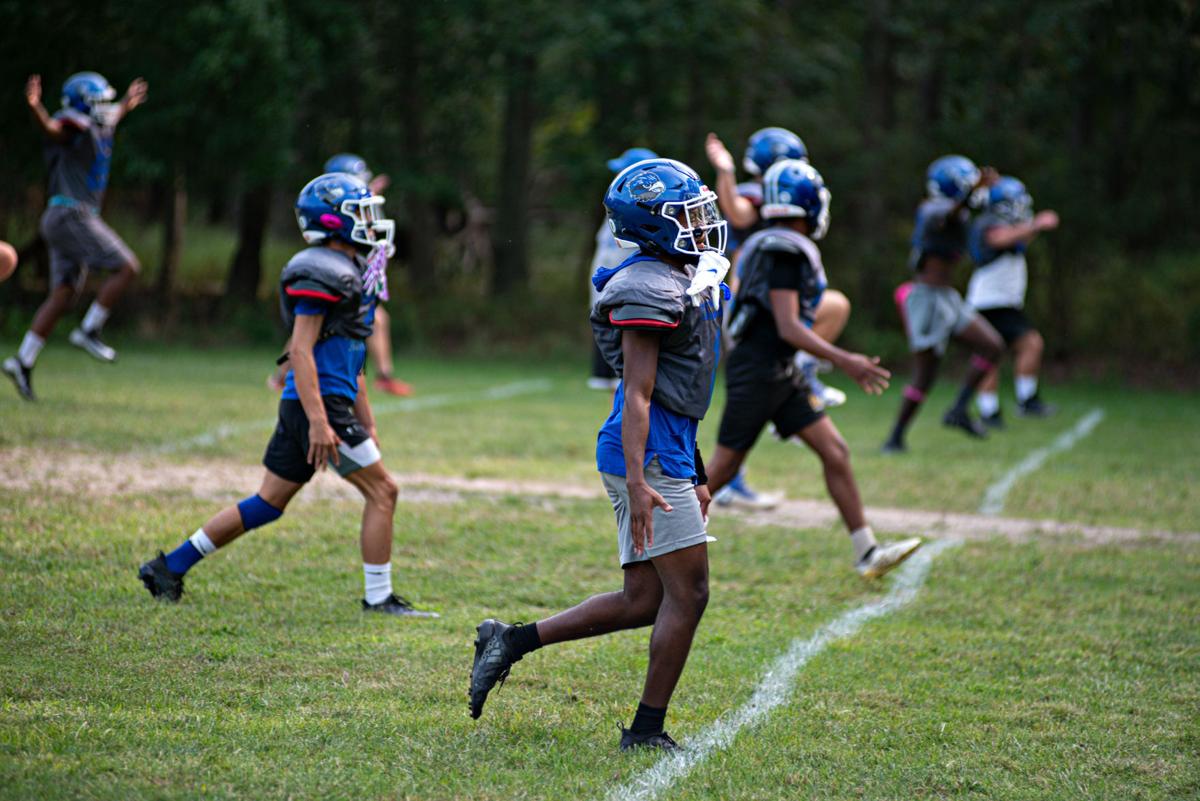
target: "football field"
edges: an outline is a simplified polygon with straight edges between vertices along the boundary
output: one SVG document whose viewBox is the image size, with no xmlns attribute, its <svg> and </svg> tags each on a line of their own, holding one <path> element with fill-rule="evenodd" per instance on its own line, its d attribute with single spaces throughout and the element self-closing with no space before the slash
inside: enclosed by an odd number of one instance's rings
<svg viewBox="0 0 1200 801">
<path fill-rule="evenodd" d="M 117 366 L 100 365 L 56 342 L 38 364 L 36 406 L 0 391 L 0 798 L 693 799 L 1175 799 L 1200 797 L 1200 411 L 1195 396 L 1081 383 L 1046 388 L 1060 413 L 1047 421 L 1010 418 L 1008 429 L 979 444 L 939 425 L 954 387 L 944 379 L 909 436 L 911 454 L 898 458 L 877 453 L 899 403 L 898 382 L 880 399 L 855 392 L 832 416 L 851 446 L 863 496 L 881 539 L 920 534 L 928 547 L 880 583 L 860 581 L 812 453 L 764 436 L 748 462 L 750 481 L 790 499 L 775 512 L 712 511 L 711 599 L 668 716 L 667 728 L 688 750 L 677 756 L 618 753 L 618 724 L 628 725 L 640 694 L 649 634 L 644 630 L 549 647 L 526 656 L 473 722 L 466 697 L 475 625 L 485 617 L 530 621 L 620 585 L 613 517 L 594 470 L 593 443 L 609 399 L 584 387 L 586 363 L 400 358 L 397 372 L 419 392 L 408 400 L 373 396 L 385 462 L 402 485 L 392 565 L 396 591 L 443 617 L 408 621 L 360 613 L 359 500 L 335 476 L 320 476 L 277 521 L 196 566 L 179 605 L 154 603 L 134 575 L 158 548 L 172 548 L 219 507 L 254 492 L 277 401 L 263 384 L 276 353 L 126 347 Z M 722 404 L 720 388 L 700 437 L 710 453 Z"/>
</svg>

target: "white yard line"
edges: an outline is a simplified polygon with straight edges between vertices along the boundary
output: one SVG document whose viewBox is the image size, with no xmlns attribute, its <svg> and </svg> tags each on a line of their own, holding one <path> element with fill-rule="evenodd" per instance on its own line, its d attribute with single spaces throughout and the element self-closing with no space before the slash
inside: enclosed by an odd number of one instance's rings
<svg viewBox="0 0 1200 801">
<path fill-rule="evenodd" d="M 547 391 L 552 387 L 552 381 L 539 379 L 491 386 L 482 390 L 468 391 L 373 402 L 372 407 L 376 416 L 394 413 L 405 413 L 485 400 L 496 400 Z M 257 420 L 223 424 L 198 435 L 164 443 L 153 449 L 160 453 L 171 453 L 209 446 L 235 435 L 249 431 L 269 431 L 275 424 L 274 420 Z"/>
<path fill-rule="evenodd" d="M 895 571 L 891 589 L 883 598 L 862 605 L 848 611 L 824 626 L 808 639 L 794 640 L 786 652 L 776 659 L 758 685 L 749 701 L 733 712 L 723 716 L 683 743 L 683 750 L 665 756 L 652 766 L 611 791 L 607 797 L 610 801 L 652 801 L 703 762 L 713 753 L 731 745 L 741 730 L 761 722 L 775 709 L 790 700 L 796 676 L 805 664 L 833 642 L 853 636 L 868 622 L 891 613 L 911 602 L 925 581 L 934 555 L 957 543 L 954 539 L 929 543 Z"/>
<path fill-rule="evenodd" d="M 1075 426 L 1062 434 L 1049 445 L 1032 451 L 1027 457 L 1010 469 L 999 479 L 987 488 L 979 510 L 982 515 L 995 516 L 1003 511 L 1007 495 L 1018 480 L 1040 468 L 1053 455 L 1071 449 L 1083 438 L 1092 432 L 1105 416 L 1102 408 L 1095 408 L 1078 421 Z"/>
</svg>

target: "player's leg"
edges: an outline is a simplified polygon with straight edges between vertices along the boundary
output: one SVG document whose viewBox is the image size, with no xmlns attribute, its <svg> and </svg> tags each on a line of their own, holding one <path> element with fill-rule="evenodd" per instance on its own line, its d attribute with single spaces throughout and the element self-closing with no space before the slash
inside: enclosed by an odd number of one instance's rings
<svg viewBox="0 0 1200 801">
<path fill-rule="evenodd" d="M 257 493 L 234 505 L 225 508 L 207 520 L 204 525 L 167 555 L 160 551 L 157 557 L 143 564 L 139 570 L 139 577 L 151 595 L 162 600 L 178 601 L 183 591 L 183 579 L 187 572 L 202 559 L 232 542 L 246 532 L 259 528 L 277 520 L 304 483 L 286 479 L 267 469 Z"/>
<path fill-rule="evenodd" d="M 911 382 L 903 389 L 901 405 L 892 431 L 882 449 L 886 453 L 903 453 L 906 449 L 905 435 L 909 427 L 933 386 L 941 363 L 941 355 L 933 347 L 913 354 L 913 376 Z"/>
<path fill-rule="evenodd" d="M 714 496 L 732 480 L 739 472 L 742 464 L 748 454 L 748 450 L 738 450 L 718 444 L 710 460 L 705 460 L 705 468 L 709 478 L 708 486 L 710 491 Z"/>
<path fill-rule="evenodd" d="M 100 339 L 101 331 L 118 301 L 140 272 L 140 262 L 123 240 L 97 215 L 84 215 L 78 223 L 82 226 L 77 233 L 88 249 L 87 263 L 100 269 L 112 270 L 111 274 L 100 287 L 96 298 L 89 307 L 79 327 L 72 331 L 69 338 L 70 343 L 84 350 L 97 359 L 106 362 L 115 361 L 117 353 Z"/>
<path fill-rule="evenodd" d="M 694 635 L 709 600 L 707 546 L 702 543 L 689 548 L 674 551 L 653 559 L 652 563 L 662 583 L 663 595 L 651 635 L 648 668 L 642 696 L 630 728 L 622 731 L 621 750 L 637 747 L 651 747 L 673 750 L 677 745 L 663 729 L 669 703 L 686 663 Z"/>
<path fill-rule="evenodd" d="M 969 346 L 972 352 L 967 372 L 954 403 L 943 417 L 943 424 L 960 429 L 975 438 L 986 438 L 986 429 L 976 420 L 970 416 L 968 409 L 972 398 L 983 379 L 996 368 L 1004 347 L 1002 337 L 983 317 L 973 312 L 966 314 L 966 321 L 955 329 L 955 338 Z"/>
<path fill-rule="evenodd" d="M 772 509 L 783 499 L 779 493 L 759 493 L 746 486 L 743 468 L 744 461 L 770 417 L 772 410 L 781 397 L 780 388 L 745 376 L 734 374 L 727 382 L 726 401 L 718 433 L 718 446 L 711 462 L 704 462 L 710 480 L 708 486 L 715 503 L 720 506 L 742 506 L 753 509 Z"/>
<path fill-rule="evenodd" d="M 881 576 L 899 564 L 918 549 L 921 543 L 920 538 L 911 538 L 898 542 L 880 545 L 867 521 L 864 508 L 851 464 L 849 447 L 831 419 L 823 415 L 798 431 L 794 437 L 810 448 L 820 458 L 828 492 L 837 507 L 849 534 L 854 554 L 856 568 L 861 575 L 870 578 Z"/>
<path fill-rule="evenodd" d="M 395 378 L 394 373 L 393 352 L 391 338 L 390 317 L 385 307 L 379 304 L 376 308 L 374 327 L 367 341 L 368 353 L 376 369 L 377 375 L 375 382 L 376 388 L 389 394 L 400 396 L 408 396 L 412 394 L 412 387 L 405 382 Z"/>
<path fill-rule="evenodd" d="M 1054 406 L 1041 400 L 1038 388 L 1038 383 L 1044 347 L 1043 337 L 1037 330 L 1032 328 L 1024 332 L 1013 344 L 1014 353 L 1015 393 L 1019 412 L 1022 416 L 1041 417 L 1052 415 L 1055 410 Z"/>
<path fill-rule="evenodd" d="M 32 384 L 32 371 L 48 337 L 61 317 L 69 308 L 75 296 L 74 282 L 69 281 L 54 285 L 47 297 L 36 312 L 30 328 L 24 336 L 16 354 L 3 362 L 3 371 L 13 382 L 22 398 L 32 401 L 36 399 Z"/>
<path fill-rule="evenodd" d="M 981 421 L 986 425 L 995 429 L 1003 429 L 1004 425 L 999 398 L 999 369 L 995 368 L 987 373 L 980 382 L 975 399 L 976 406 L 980 414 Z"/>
</svg>

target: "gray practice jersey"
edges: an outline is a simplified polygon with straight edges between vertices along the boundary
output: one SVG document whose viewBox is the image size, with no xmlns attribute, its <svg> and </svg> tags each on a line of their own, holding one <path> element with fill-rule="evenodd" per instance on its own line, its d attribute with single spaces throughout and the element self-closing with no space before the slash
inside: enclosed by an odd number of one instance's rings
<svg viewBox="0 0 1200 801">
<path fill-rule="evenodd" d="M 622 329 L 662 331 L 655 384 L 652 399 L 666 410 L 697 420 L 703 418 L 709 406 L 717 364 L 721 321 L 720 315 L 708 301 L 695 307 L 686 292 L 694 276 L 695 266 L 675 267 L 653 259 L 643 258 L 619 270 L 604 283 L 592 310 L 591 321 L 596 342 L 605 359 L 619 375 L 623 373 Z"/>
<path fill-rule="evenodd" d="M 49 196 L 62 196 L 97 210 L 101 205 L 108 181 L 112 154 L 114 127 L 102 126 L 90 117 L 72 109 L 63 109 L 55 114 L 54 118 L 62 122 L 64 129 L 72 132 L 64 143 L 49 141 L 43 151 L 49 174 Z"/>
</svg>

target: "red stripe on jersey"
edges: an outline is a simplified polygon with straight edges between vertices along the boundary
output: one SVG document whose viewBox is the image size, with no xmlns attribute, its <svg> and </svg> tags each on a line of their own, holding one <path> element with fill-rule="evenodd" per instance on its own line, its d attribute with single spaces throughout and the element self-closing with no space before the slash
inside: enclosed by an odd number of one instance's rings
<svg viewBox="0 0 1200 801">
<path fill-rule="evenodd" d="M 619 327 L 644 327 L 673 329 L 679 326 L 679 322 L 671 323 L 658 320 L 635 318 L 624 320 L 618 320 L 614 318 L 614 313 L 610 311 L 609 320 L 610 324 Z"/>
<path fill-rule="evenodd" d="M 303 289 L 292 287 L 287 287 L 285 291 L 289 296 L 298 297 L 304 297 L 322 300 L 332 303 L 336 303 L 341 299 L 340 296 L 309 289 Z"/>
</svg>

